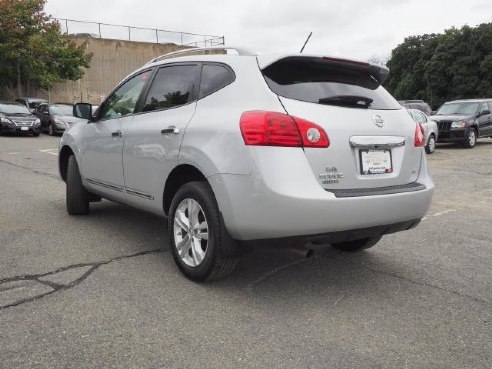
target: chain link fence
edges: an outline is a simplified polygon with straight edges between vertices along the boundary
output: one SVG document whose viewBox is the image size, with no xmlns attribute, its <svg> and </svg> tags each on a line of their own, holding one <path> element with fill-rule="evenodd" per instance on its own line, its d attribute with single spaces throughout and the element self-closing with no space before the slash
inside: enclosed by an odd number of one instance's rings
<svg viewBox="0 0 492 369">
<path fill-rule="evenodd" d="M 182 46 L 199 47 L 219 46 L 225 44 L 224 36 L 197 34 L 186 32 L 172 31 L 157 29 L 119 25 L 96 22 L 90 22 L 70 19 L 56 18 L 60 25 L 63 33 L 68 35 L 98 38 L 145 42 L 164 44 L 170 43 Z"/>
</svg>

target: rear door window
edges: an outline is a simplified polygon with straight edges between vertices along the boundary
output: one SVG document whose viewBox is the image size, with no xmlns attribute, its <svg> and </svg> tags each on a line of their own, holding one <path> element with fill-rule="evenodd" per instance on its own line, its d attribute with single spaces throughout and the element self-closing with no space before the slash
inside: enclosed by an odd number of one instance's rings
<svg viewBox="0 0 492 369">
<path fill-rule="evenodd" d="M 195 64 L 191 65 L 172 65 L 163 67 L 159 69 L 150 88 L 144 103 L 143 111 L 149 111 L 167 109 L 187 104 L 195 99 L 194 92 L 199 70 L 199 66 Z"/>
<path fill-rule="evenodd" d="M 199 98 L 205 97 L 219 90 L 233 82 L 235 79 L 235 75 L 230 69 L 223 65 L 217 64 L 204 64 L 202 70 Z"/>
<path fill-rule="evenodd" d="M 293 60 L 283 59 L 265 68 L 263 72 L 266 81 L 271 90 L 278 95 L 292 99 L 314 103 L 342 106 L 346 107 L 391 110 L 397 110 L 403 107 L 381 86 L 379 82 L 368 73 L 348 67 L 335 66 L 325 62 L 320 58 L 316 60 L 310 59 L 305 61 L 297 59 Z"/>
</svg>

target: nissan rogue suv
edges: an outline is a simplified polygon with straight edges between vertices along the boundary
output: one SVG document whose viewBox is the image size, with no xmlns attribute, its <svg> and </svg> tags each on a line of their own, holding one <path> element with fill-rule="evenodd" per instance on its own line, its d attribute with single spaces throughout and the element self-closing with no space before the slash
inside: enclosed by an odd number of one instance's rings
<svg viewBox="0 0 492 369">
<path fill-rule="evenodd" d="M 251 246 L 299 246 L 307 243 L 329 243 L 339 250 L 350 251 L 361 250 L 375 245 L 383 235 L 413 228 L 428 211 L 434 188 L 427 166 L 422 128 L 381 85 L 388 74 L 387 68 L 357 61 L 305 54 L 257 55 L 237 49 L 236 54 L 184 55 L 187 51 L 171 53 L 154 59 L 124 79 L 108 96 L 92 117 L 90 104 L 78 104 L 74 107 L 75 115 L 89 119 L 66 130 L 60 142 L 59 165 L 61 176 L 66 183 L 66 201 L 68 214 L 88 214 L 90 202 L 106 198 L 167 217 L 169 243 L 178 268 L 189 278 L 196 281 L 222 278 L 232 271 L 239 256 Z"/>
</svg>

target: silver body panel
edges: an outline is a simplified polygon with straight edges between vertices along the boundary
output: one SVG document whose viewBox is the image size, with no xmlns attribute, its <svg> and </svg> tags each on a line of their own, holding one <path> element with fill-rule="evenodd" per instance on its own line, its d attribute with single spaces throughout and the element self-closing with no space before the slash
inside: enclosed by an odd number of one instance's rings
<svg viewBox="0 0 492 369">
<path fill-rule="evenodd" d="M 164 216 L 163 199 L 166 180 L 170 172 L 179 165 L 189 165 L 199 170 L 207 179 L 213 190 L 226 226 L 231 235 L 238 240 L 246 240 L 306 235 L 376 226 L 423 218 L 430 205 L 434 185 L 428 170 L 423 148 L 413 148 L 415 124 L 404 109 L 380 111 L 346 108 L 301 102 L 279 97 L 269 89 L 261 73 L 256 56 L 201 55 L 168 59 L 149 65 L 144 68 L 178 62 L 218 62 L 226 64 L 235 72 L 236 78 L 233 83 L 210 95 L 187 105 L 165 110 L 143 113 L 102 121 L 75 125 L 64 133 L 59 147 L 69 146 L 75 154 L 84 184 L 90 192 Z M 239 128 L 239 121 L 242 111 L 262 110 L 288 113 L 314 122 L 326 130 L 331 142 L 327 149 L 280 147 L 246 146 Z M 384 145 L 391 151 L 394 168 L 393 173 L 364 176 L 360 174 L 358 152 L 366 142 L 365 146 Z M 416 181 L 426 186 L 426 190 L 387 195 L 345 198 L 337 198 L 329 189 L 361 189 L 406 184 Z M 337 167 L 344 174 L 338 183 L 327 185 L 322 183 L 319 176 L 328 167 Z M 385 122 L 384 128 L 377 127 L 372 120 L 375 113 L 380 114 Z M 176 134 L 162 135 L 161 130 L 172 126 L 180 131 Z M 117 130 L 121 130 L 121 138 L 110 135 Z"/>
</svg>

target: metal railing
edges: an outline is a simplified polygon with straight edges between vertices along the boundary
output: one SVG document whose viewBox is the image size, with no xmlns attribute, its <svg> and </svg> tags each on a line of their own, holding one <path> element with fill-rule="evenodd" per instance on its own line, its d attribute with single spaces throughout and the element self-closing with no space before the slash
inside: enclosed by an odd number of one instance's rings
<svg viewBox="0 0 492 369">
<path fill-rule="evenodd" d="M 99 22 L 94 22 L 60 18 L 55 18 L 60 24 L 62 32 L 68 35 L 98 38 L 123 40 L 164 44 L 165 43 L 172 43 L 177 45 L 197 47 L 218 46 L 226 44 L 224 36 L 191 33 L 187 32 L 173 31 L 149 28 L 110 24 Z"/>
</svg>

